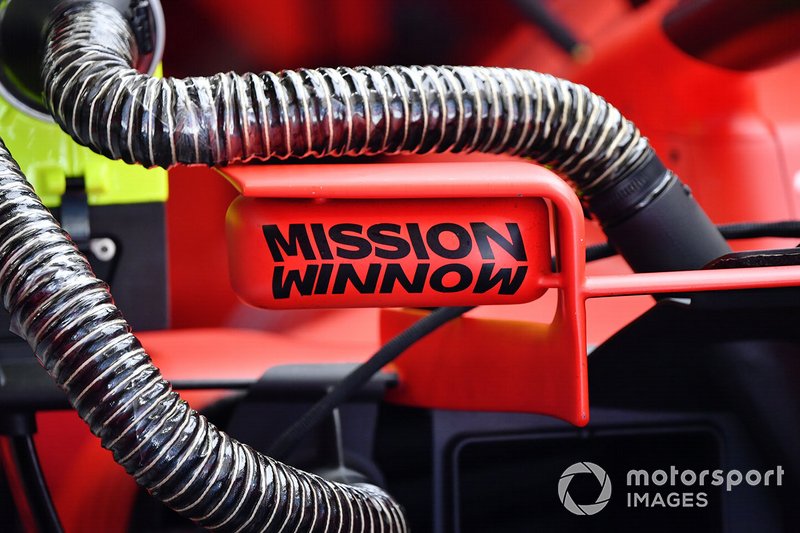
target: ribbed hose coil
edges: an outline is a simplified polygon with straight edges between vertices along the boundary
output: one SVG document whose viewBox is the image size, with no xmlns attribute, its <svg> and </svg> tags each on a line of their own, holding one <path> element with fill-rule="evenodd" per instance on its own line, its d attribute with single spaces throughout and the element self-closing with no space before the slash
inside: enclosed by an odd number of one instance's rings
<svg viewBox="0 0 800 533">
<path fill-rule="evenodd" d="M 43 71 L 46 102 L 57 122 L 79 142 L 108 157 L 151 166 L 169 167 L 178 163 L 217 165 L 248 160 L 314 156 L 477 151 L 525 156 L 550 165 L 565 176 L 585 195 L 618 180 L 653 152 L 636 127 L 609 104 L 583 86 L 540 73 L 513 69 L 442 66 L 327 68 L 239 75 L 231 72 L 208 77 L 155 79 L 132 70 L 136 53 L 135 38 L 123 16 L 107 4 L 91 3 L 69 10 L 51 26 Z"/>
<path fill-rule="evenodd" d="M 368 485 L 339 485 L 279 463 L 232 439 L 187 405 L 162 377 L 113 302 L 106 285 L 95 277 L 87 262 L 39 199 L 0 140 L 0 293 L 5 307 L 11 314 L 13 331 L 26 339 L 47 371 L 66 392 L 72 405 L 123 467 L 142 486 L 184 516 L 209 529 L 229 531 L 302 532 L 407 531 L 401 508 L 379 489 Z"/>
</svg>

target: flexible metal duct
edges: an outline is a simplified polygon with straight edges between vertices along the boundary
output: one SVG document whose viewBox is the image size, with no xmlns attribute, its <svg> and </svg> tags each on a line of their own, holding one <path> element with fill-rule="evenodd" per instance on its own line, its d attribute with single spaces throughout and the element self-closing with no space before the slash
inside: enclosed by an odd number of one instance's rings
<svg viewBox="0 0 800 533">
<path fill-rule="evenodd" d="M 611 183 L 652 156 L 651 149 L 636 127 L 615 109 L 585 87 L 533 71 L 472 67 L 420 67 L 330 68 L 241 75 L 230 73 L 183 79 L 149 77 L 132 69 L 136 52 L 134 34 L 120 13 L 106 4 L 94 3 L 69 10 L 51 28 L 43 71 L 46 101 L 58 123 L 79 142 L 113 159 L 167 167 L 180 163 L 217 165 L 254 159 L 412 152 L 476 151 L 518 154 L 551 165 L 571 178 L 585 194 Z"/>
<path fill-rule="evenodd" d="M 45 100 L 57 122 L 79 142 L 110 158 L 166 167 L 178 164 L 220 165 L 256 159 L 345 155 L 478 151 L 526 156 L 548 165 L 570 180 L 590 211 L 602 222 L 611 240 L 636 271 L 698 268 L 729 250 L 725 242 L 676 177 L 662 165 L 644 137 L 619 111 L 583 86 L 540 73 L 512 69 L 440 66 L 328 68 L 241 75 L 229 73 L 206 77 L 156 79 L 132 69 L 137 57 L 136 38 L 124 17 L 115 7 L 94 1 L 72 6 L 51 25 L 43 69 Z"/>
<path fill-rule="evenodd" d="M 353 486 L 334 483 L 274 461 L 226 435 L 188 406 L 161 376 L 115 305 L 106 285 L 95 277 L 87 262 L 39 199 L 0 140 L 0 292 L 5 308 L 11 312 L 13 330 L 28 341 L 42 364 L 66 392 L 72 405 L 123 467 L 137 482 L 178 512 L 207 528 L 228 531 L 306 532 L 403 531 L 407 530 L 401 508 L 378 488 L 364 484 Z"/>
</svg>

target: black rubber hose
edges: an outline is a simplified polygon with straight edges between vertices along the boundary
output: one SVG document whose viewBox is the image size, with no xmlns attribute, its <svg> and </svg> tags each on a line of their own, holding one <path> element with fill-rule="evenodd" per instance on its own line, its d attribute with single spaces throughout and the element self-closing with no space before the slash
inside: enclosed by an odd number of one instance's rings
<svg viewBox="0 0 800 533">
<path fill-rule="evenodd" d="M 187 405 L 161 376 L 113 302 L 106 285 L 94 276 L 87 262 L 41 202 L 0 141 L 0 295 L 11 316 L 12 330 L 26 339 L 43 366 L 66 393 L 72 405 L 115 458 L 143 487 L 174 509 L 204 527 L 228 531 L 360 531 L 364 528 L 389 532 L 407 531 L 400 507 L 379 489 L 368 485 L 348 486 L 336 484 L 281 464 L 228 437 Z"/>
</svg>

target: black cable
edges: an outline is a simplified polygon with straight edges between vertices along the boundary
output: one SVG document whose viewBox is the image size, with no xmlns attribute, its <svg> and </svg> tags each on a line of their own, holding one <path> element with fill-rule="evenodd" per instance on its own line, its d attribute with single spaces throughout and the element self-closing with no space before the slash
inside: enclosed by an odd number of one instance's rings
<svg viewBox="0 0 800 533">
<path fill-rule="evenodd" d="M 333 411 L 366 383 L 385 366 L 396 359 L 409 347 L 446 323 L 461 316 L 474 307 L 443 307 L 437 309 L 419 320 L 386 343 L 369 359 L 350 373 L 307 411 L 291 426 L 281 434 L 268 451 L 268 455 L 280 460 L 311 430 L 328 417 Z"/>
<path fill-rule="evenodd" d="M 787 221 L 765 222 L 764 223 L 756 222 L 735 223 L 717 226 L 726 239 L 740 239 L 770 237 L 793 238 L 800 238 L 800 221 L 794 220 Z"/>
<path fill-rule="evenodd" d="M 800 238 L 800 221 L 787 221 L 767 222 L 763 223 L 751 222 L 726 224 L 717 226 L 724 238 L 731 240 L 772 237 L 781 238 Z M 589 262 L 617 255 L 617 251 L 607 242 L 588 246 L 586 250 L 586 261 Z"/>
<path fill-rule="evenodd" d="M 169 380 L 175 390 L 190 391 L 203 390 L 201 391 L 214 390 L 247 390 L 257 381 L 249 378 L 242 379 L 234 378 L 227 379 L 223 378 L 213 378 L 209 379 L 202 378 L 198 379 L 181 379 Z"/>
<path fill-rule="evenodd" d="M 513 0 L 513 2 L 524 15 L 529 20 L 538 27 L 543 30 L 550 40 L 569 54 L 574 54 L 581 44 L 569 28 L 550 11 L 541 0 Z"/>
<path fill-rule="evenodd" d="M 10 443 L 24 488 L 33 515 L 40 533 L 62 533 L 63 529 L 46 484 L 36 450 L 32 435 L 16 435 L 9 438 Z"/>
</svg>

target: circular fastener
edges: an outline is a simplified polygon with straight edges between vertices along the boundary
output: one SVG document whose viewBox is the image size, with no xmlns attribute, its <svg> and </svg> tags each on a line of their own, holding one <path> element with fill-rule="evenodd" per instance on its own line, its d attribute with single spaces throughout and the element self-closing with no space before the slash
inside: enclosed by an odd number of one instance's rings
<svg viewBox="0 0 800 533">
<path fill-rule="evenodd" d="M 90 240 L 89 245 L 92 254 L 99 260 L 105 262 L 111 261 L 116 255 L 117 251 L 117 247 L 114 241 L 109 238 L 96 238 Z"/>
</svg>

